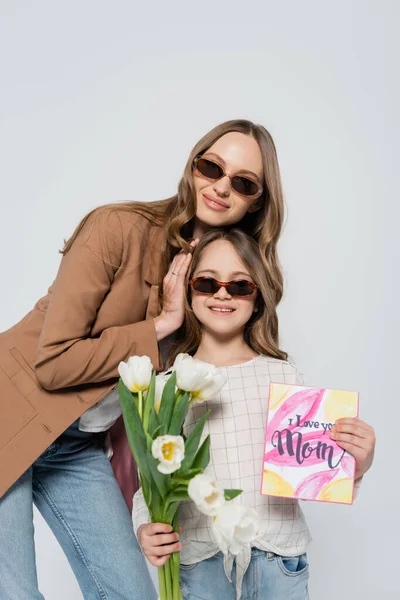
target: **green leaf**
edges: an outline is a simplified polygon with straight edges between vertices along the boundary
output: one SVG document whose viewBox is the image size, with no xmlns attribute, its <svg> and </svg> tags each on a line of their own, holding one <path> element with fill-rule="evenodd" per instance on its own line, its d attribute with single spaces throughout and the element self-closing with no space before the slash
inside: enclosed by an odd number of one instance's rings
<svg viewBox="0 0 400 600">
<path fill-rule="evenodd" d="M 224 492 L 224 496 L 227 501 L 231 500 L 241 494 L 243 490 L 237 489 L 225 489 Z"/>
<path fill-rule="evenodd" d="M 208 435 L 205 439 L 197 452 L 192 464 L 192 467 L 196 469 L 200 469 L 204 470 L 209 463 L 210 457 L 210 436 Z"/>
<path fill-rule="evenodd" d="M 171 482 L 171 476 L 162 473 L 157 469 L 159 462 L 150 454 L 148 454 L 147 459 L 152 478 L 162 498 L 165 499 L 166 495 L 170 490 L 172 485 Z"/>
<path fill-rule="evenodd" d="M 151 504 L 148 504 L 149 511 L 152 522 L 160 522 L 163 517 L 164 513 L 164 508 L 165 502 L 162 498 L 157 488 L 153 482 L 152 495 Z"/>
<path fill-rule="evenodd" d="M 175 483 L 181 485 L 188 485 L 188 482 L 195 476 L 203 472 L 203 469 L 188 469 L 187 471 L 183 472 L 179 472 L 179 477 L 177 477 L 173 476 L 172 482 L 173 486 Z"/>
<path fill-rule="evenodd" d="M 120 378 L 118 386 L 120 401 L 122 409 L 124 422 L 128 440 L 130 447 L 142 477 L 146 478 L 148 482 L 152 481 L 151 471 L 150 471 L 147 460 L 148 454 L 146 438 L 137 407 L 132 398 L 132 395 Z"/>
<path fill-rule="evenodd" d="M 188 489 L 187 485 L 182 485 L 174 487 L 173 487 L 171 492 L 169 493 L 187 493 L 187 489 Z"/>
<path fill-rule="evenodd" d="M 153 440 L 160 435 L 162 425 L 158 425 L 156 429 L 154 430 L 152 438 Z"/>
<path fill-rule="evenodd" d="M 147 448 L 149 453 L 151 453 L 153 440 L 149 433 L 146 433 Z"/>
<path fill-rule="evenodd" d="M 146 490 L 148 497 L 154 496 L 154 488 L 150 494 L 149 490 L 151 486 L 155 485 L 161 498 L 164 499 L 171 488 L 171 479 L 169 475 L 164 475 L 157 470 L 158 462 L 151 454 L 151 450 L 148 449 L 148 441 L 152 443 L 150 436 L 146 438 L 136 405 L 132 401 L 131 394 L 120 379 L 119 386 L 120 398 L 127 435 L 130 446 L 138 467 L 141 474 L 142 484 Z M 144 484 L 144 479 L 148 481 L 148 486 Z"/>
<path fill-rule="evenodd" d="M 154 407 L 155 382 L 155 372 L 153 371 L 150 383 L 145 400 L 143 401 L 145 402 L 143 414 L 143 427 L 145 432 L 148 433 L 149 429 L 150 415 L 152 406 Z"/>
<path fill-rule="evenodd" d="M 193 460 L 197 452 L 203 430 L 206 421 L 211 411 L 209 409 L 202 417 L 199 422 L 188 437 L 185 443 L 185 456 L 180 469 L 176 472 L 179 477 L 182 473 L 187 472 L 192 466 Z"/>
<path fill-rule="evenodd" d="M 168 429 L 168 435 L 180 435 L 183 425 L 185 419 L 188 411 L 189 403 L 189 393 L 185 392 L 177 397 L 174 404 L 170 425 Z"/>
<path fill-rule="evenodd" d="M 169 428 L 174 407 L 175 399 L 176 373 L 175 370 L 166 383 L 163 390 L 162 397 L 158 414 L 158 418 L 159 422 L 162 426 L 162 434 L 166 434 L 168 432 Z"/>
<path fill-rule="evenodd" d="M 145 478 L 141 478 L 141 485 L 144 499 L 145 499 L 146 504 L 148 507 L 152 505 L 152 488 L 151 483 L 148 482 Z"/>
<path fill-rule="evenodd" d="M 155 439 L 159 433 L 161 426 L 159 422 L 158 416 L 153 405 L 150 409 L 149 423 L 148 427 L 148 431 L 152 438 Z"/>
<path fill-rule="evenodd" d="M 167 507 L 169 508 L 165 507 L 165 509 L 163 522 L 170 524 L 172 524 L 177 512 L 177 511 L 179 507 L 179 502 L 174 502 Z"/>
<path fill-rule="evenodd" d="M 165 503 L 166 501 L 166 509 L 170 505 L 176 502 L 181 503 L 179 502 L 187 501 L 191 500 L 187 492 L 176 492 L 172 491 L 167 497 Z"/>
</svg>

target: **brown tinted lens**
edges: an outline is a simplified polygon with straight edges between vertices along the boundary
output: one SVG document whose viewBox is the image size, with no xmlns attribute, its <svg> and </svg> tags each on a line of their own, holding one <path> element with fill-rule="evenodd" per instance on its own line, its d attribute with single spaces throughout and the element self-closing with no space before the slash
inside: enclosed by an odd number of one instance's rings
<svg viewBox="0 0 400 600">
<path fill-rule="evenodd" d="M 232 188 L 238 193 L 245 196 L 251 196 L 256 195 L 259 190 L 259 186 L 253 181 L 245 177 L 237 176 L 234 176 L 231 181 Z"/>
<path fill-rule="evenodd" d="M 196 165 L 197 170 L 204 176 L 209 179 L 217 180 L 223 177 L 223 171 L 221 167 L 216 163 L 212 161 L 202 158 L 198 158 Z"/>
<path fill-rule="evenodd" d="M 211 278 L 200 278 L 193 281 L 192 286 L 194 289 L 200 293 L 207 294 L 213 294 L 218 291 L 220 287 L 215 279 Z"/>
<path fill-rule="evenodd" d="M 254 289 L 250 282 L 243 280 L 231 282 L 227 285 L 227 292 L 232 296 L 247 296 L 253 293 Z"/>
</svg>

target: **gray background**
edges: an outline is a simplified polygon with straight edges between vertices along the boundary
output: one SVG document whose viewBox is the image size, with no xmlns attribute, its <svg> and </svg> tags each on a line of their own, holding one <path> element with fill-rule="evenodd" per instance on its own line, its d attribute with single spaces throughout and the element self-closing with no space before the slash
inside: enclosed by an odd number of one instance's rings
<svg viewBox="0 0 400 600">
<path fill-rule="evenodd" d="M 248 118 L 264 124 L 276 139 L 289 215 L 279 250 L 286 275 L 286 294 L 280 310 L 282 345 L 294 356 L 309 384 L 360 391 L 362 417 L 375 427 L 378 439 L 375 466 L 365 479 L 359 499 L 352 508 L 306 502 L 305 509 L 314 538 L 310 551 L 312 600 L 398 598 L 397 554 L 400 529 L 397 498 L 394 492 L 398 463 L 395 445 L 399 416 L 398 370 L 399 298 L 398 269 L 399 174 L 398 163 L 399 115 L 399 3 L 395 1 L 273 1 L 132 2 L 95 0 L 58 2 L 0 1 L 0 196 L 1 200 L 0 245 L 2 274 L 0 328 L 5 329 L 22 317 L 45 291 L 56 273 L 63 241 L 86 211 L 103 203 L 125 199 L 152 200 L 173 195 L 191 147 L 209 128 L 229 118 Z M 69 566 L 44 522 L 36 515 L 37 560 L 41 589 L 47 600 L 77 600 L 82 598 Z"/>
</svg>

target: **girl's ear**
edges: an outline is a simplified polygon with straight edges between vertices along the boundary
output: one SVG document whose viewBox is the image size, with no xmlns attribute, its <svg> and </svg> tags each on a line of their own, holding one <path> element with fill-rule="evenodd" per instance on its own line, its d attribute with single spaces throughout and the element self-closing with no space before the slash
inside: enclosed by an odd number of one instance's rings
<svg viewBox="0 0 400 600">
<path fill-rule="evenodd" d="M 260 306 L 259 307 L 260 299 L 259 294 L 257 291 L 257 296 L 254 307 L 253 312 L 253 314 L 255 314 L 259 312 Z"/>
</svg>

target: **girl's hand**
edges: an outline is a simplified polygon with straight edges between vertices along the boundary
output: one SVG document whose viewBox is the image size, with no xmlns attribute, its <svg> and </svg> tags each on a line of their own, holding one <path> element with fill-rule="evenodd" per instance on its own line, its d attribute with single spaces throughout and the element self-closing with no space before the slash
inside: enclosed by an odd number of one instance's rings
<svg viewBox="0 0 400 600">
<path fill-rule="evenodd" d="M 152 565 L 156 567 L 160 567 L 168 561 L 170 554 L 181 550 L 182 545 L 179 541 L 179 534 L 174 532 L 171 525 L 160 523 L 150 523 L 140 525 L 137 532 L 137 537 L 147 558 Z"/>
<path fill-rule="evenodd" d="M 182 251 L 175 256 L 165 277 L 163 283 L 163 308 L 161 314 L 154 319 L 157 336 L 157 339 L 160 340 L 177 330 L 182 325 L 184 318 L 184 310 L 186 294 L 185 278 L 191 261 L 192 255 Z M 190 246 L 194 249 L 200 240 L 196 239 L 191 242 Z"/>
<path fill-rule="evenodd" d="M 369 469 L 373 463 L 375 444 L 375 434 L 373 428 L 364 422 L 356 418 L 343 418 L 337 420 L 330 432 L 330 437 L 342 448 L 350 453 L 356 460 L 356 465 L 355 478 L 356 480 L 363 476 Z"/>
</svg>

